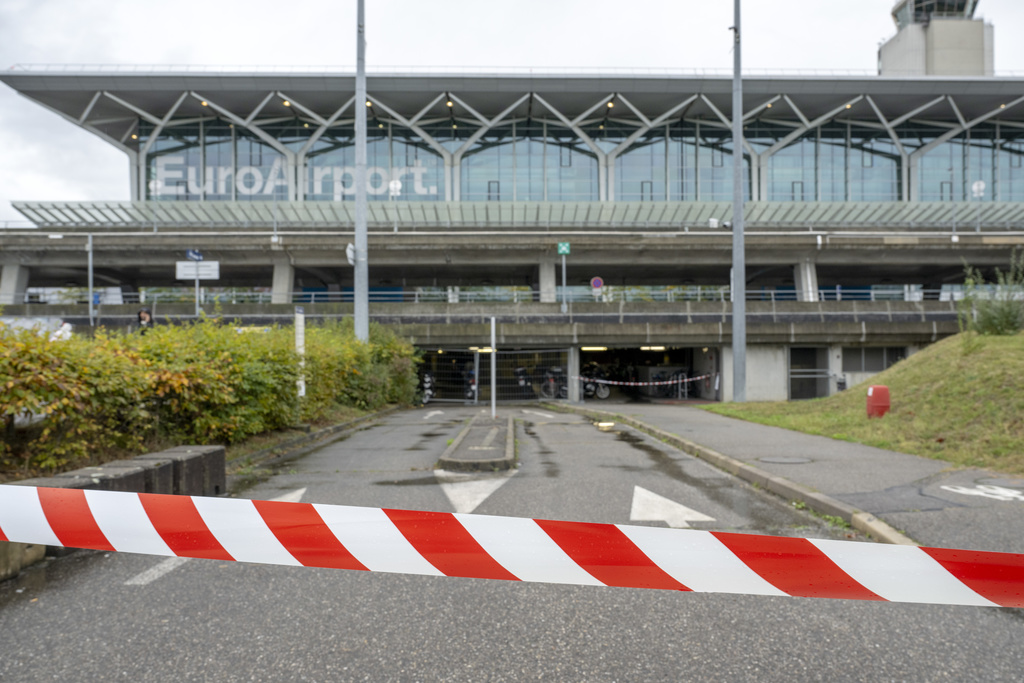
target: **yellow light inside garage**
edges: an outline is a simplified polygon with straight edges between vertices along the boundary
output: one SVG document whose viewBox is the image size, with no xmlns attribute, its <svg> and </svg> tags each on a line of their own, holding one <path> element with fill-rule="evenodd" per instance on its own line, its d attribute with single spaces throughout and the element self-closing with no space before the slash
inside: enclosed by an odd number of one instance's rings
<svg viewBox="0 0 1024 683">
<path fill-rule="evenodd" d="M 581 347 L 581 351 L 588 352 L 596 352 L 607 351 L 609 348 L 602 346 L 585 346 Z"/>
<path fill-rule="evenodd" d="M 667 347 L 663 346 L 643 346 L 639 348 L 642 351 L 665 351 Z"/>
</svg>

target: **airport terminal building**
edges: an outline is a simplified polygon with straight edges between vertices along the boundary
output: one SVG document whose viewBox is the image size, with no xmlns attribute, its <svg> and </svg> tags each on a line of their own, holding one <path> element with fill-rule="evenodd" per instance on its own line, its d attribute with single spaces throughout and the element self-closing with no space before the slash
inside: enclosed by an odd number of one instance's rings
<svg viewBox="0 0 1024 683">
<path fill-rule="evenodd" d="M 631 363 L 729 375 L 731 315 L 731 238 L 733 163 L 743 165 L 748 303 L 748 399 L 798 397 L 832 393 L 957 330 L 955 302 L 966 262 L 986 270 L 1007 267 L 1013 248 L 1024 245 L 1024 79 L 992 76 L 990 26 L 972 18 L 973 3 L 920 3 L 904 0 L 893 10 L 900 32 L 880 50 L 880 75 L 744 75 L 743 112 L 732 111 L 730 76 L 642 71 L 574 73 L 370 69 L 366 101 L 356 101 L 353 73 L 272 70 L 14 67 L 0 77 L 19 93 L 123 150 L 129 161 L 130 202 L 14 202 L 34 228 L 0 230 L 0 300 L 10 312 L 43 315 L 46 288 L 85 287 L 87 276 L 102 296 L 88 318 L 130 319 L 140 300 L 151 304 L 190 284 L 177 280 L 176 265 L 190 248 L 219 263 L 219 279 L 203 295 L 246 316 L 272 318 L 300 303 L 321 316 L 351 314 L 352 269 L 345 254 L 354 232 L 355 110 L 367 111 L 371 319 L 398 326 L 424 348 L 487 344 L 482 322 L 495 315 L 501 327 L 500 347 L 570 349 L 569 365 L 629 354 Z M 978 58 L 942 60 L 942 47 L 951 40 Z M 735 115 L 744 120 L 744 140 L 738 150 L 730 131 Z M 706 397 L 730 399 L 728 379 Z M 164 313 L 187 316 L 192 309 L 167 302 Z"/>
</svg>

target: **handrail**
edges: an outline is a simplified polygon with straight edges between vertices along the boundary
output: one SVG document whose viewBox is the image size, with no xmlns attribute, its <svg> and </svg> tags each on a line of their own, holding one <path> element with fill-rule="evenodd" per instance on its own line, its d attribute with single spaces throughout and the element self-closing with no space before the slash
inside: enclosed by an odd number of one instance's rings
<svg viewBox="0 0 1024 683">
<path fill-rule="evenodd" d="M 804 305 L 817 311 L 817 304 L 825 302 L 885 303 L 954 302 L 965 298 L 965 289 L 955 285 L 936 290 L 907 285 L 891 287 L 825 287 L 817 289 L 811 298 L 794 289 L 755 289 L 746 291 L 746 301 Z M 658 303 L 667 304 L 716 302 L 724 305 L 731 301 L 730 288 L 725 285 L 696 285 L 683 287 L 615 286 L 598 291 L 586 286 L 568 287 L 564 298 L 570 303 Z M 459 288 L 437 288 L 371 291 L 368 296 L 372 304 L 519 304 L 542 303 L 542 293 L 537 289 L 493 287 Z M 202 287 L 200 294 L 200 304 L 320 304 L 353 303 L 354 296 L 352 291 L 297 291 L 284 294 L 263 290 Z M 195 289 L 180 286 L 169 291 L 113 292 L 98 287 L 94 292 L 96 305 L 143 305 L 169 303 L 191 303 L 195 301 Z M 0 297 L 0 305 L 47 304 L 60 305 L 87 303 L 87 290 L 80 288 L 41 288 Z M 1007 296 L 1024 299 L 1024 289 L 992 286 L 976 289 L 974 297 Z M 546 302 L 557 306 L 563 299 L 563 288 L 556 287 L 553 300 Z"/>
</svg>

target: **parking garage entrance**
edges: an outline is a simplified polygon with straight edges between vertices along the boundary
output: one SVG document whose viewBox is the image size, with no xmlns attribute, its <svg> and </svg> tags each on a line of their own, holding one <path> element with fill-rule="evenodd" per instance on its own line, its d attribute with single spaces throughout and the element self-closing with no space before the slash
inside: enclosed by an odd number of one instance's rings
<svg viewBox="0 0 1024 683">
<path fill-rule="evenodd" d="M 496 402 L 509 402 L 570 399 L 585 401 L 626 400 L 670 401 L 683 400 L 720 400 L 720 349 L 716 347 L 682 347 L 650 346 L 622 348 L 584 346 L 574 348 L 499 350 L 494 355 L 494 389 Z M 420 389 L 428 401 L 474 403 L 491 401 L 492 351 L 488 348 L 433 348 L 421 350 Z"/>
</svg>

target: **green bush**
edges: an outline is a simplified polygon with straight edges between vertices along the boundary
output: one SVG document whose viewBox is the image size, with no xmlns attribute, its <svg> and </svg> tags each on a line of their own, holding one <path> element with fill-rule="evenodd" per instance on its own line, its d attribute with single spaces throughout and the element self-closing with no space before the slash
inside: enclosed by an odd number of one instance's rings
<svg viewBox="0 0 1024 683">
<path fill-rule="evenodd" d="M 338 405 L 374 410 L 390 403 L 411 403 L 417 385 L 414 347 L 383 327 L 372 326 L 370 342 L 356 341 L 350 321 L 307 328 L 304 366 L 296 352 L 292 327 L 248 332 L 216 320 L 205 319 L 189 326 L 158 325 L 143 335 L 107 334 L 100 329 L 92 340 L 81 336 L 53 343 L 40 333 L 0 328 L 0 418 L 5 428 L 0 446 L 0 465 L 9 470 L 53 469 L 92 458 L 97 453 L 112 449 L 137 453 L 150 436 L 192 443 L 232 443 L 256 434 L 322 418 Z M 15 429 L 15 416 L 31 417 L 34 423 L 26 429 Z M 305 378 L 306 397 L 298 397 L 297 380 Z"/>
<path fill-rule="evenodd" d="M 986 284 L 984 277 L 978 269 L 965 264 L 965 296 L 958 309 L 961 330 L 974 332 L 985 335 L 1013 335 L 1024 329 L 1024 250 L 1017 249 L 1011 256 L 1009 272 L 995 269 L 996 283 Z"/>
</svg>

